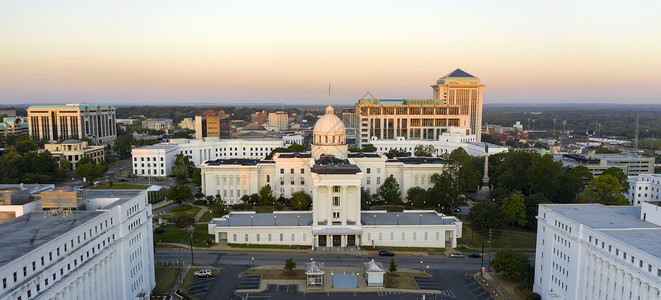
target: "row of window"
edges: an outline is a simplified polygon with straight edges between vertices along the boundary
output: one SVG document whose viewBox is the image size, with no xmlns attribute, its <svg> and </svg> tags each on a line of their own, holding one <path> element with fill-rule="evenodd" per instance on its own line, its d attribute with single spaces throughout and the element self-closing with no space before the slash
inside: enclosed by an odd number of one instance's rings
<svg viewBox="0 0 661 300">
<path fill-rule="evenodd" d="M 629 255 L 629 261 L 627 258 L 627 252 L 621 251 L 623 256 L 620 256 L 620 249 L 615 247 L 615 256 L 622 259 L 626 262 L 630 262 L 634 266 L 636 266 L 636 259 L 634 255 Z M 644 266 L 647 265 L 646 271 L 653 274 L 653 266 L 650 264 L 646 264 L 639 258 L 637 266 L 645 272 Z M 594 239 L 594 245 L 599 248 L 599 239 L 595 237 L 589 236 L 589 242 L 592 243 Z M 656 268 L 656 273 L 657 277 L 661 277 L 661 268 Z M 612 245 L 608 245 L 608 253 L 613 254 L 613 249 Z M 606 245 L 603 240 L 601 243 L 601 248 L 606 251 Z"/>
<path fill-rule="evenodd" d="M 410 236 L 410 239 L 407 239 L 407 234 L 406 232 L 401 232 L 401 237 L 398 241 L 405 241 L 409 240 L 414 241 L 418 241 L 418 232 L 407 233 Z M 391 241 L 395 241 L 397 240 L 394 232 L 390 232 L 389 235 L 389 240 Z M 439 241 L 440 240 L 442 239 L 440 231 L 436 231 L 438 232 L 435 232 L 435 240 Z M 423 239 L 421 240 L 425 241 L 429 240 L 429 232 L 423 232 Z M 378 233 L 378 241 L 383 241 L 384 239 L 384 233 Z M 373 241 L 371 233 L 367 233 L 367 241 Z"/>
<path fill-rule="evenodd" d="M 244 234 L 244 238 L 243 241 L 239 241 L 236 233 L 232 235 L 233 241 L 234 242 L 246 242 L 246 243 L 250 242 L 249 235 L 250 234 Z M 267 238 L 266 242 L 267 241 L 271 242 L 273 237 L 271 233 L 267 233 L 269 234 L 263 234 Z M 255 240 L 259 242 L 262 238 L 262 234 L 258 233 L 256 233 L 255 236 Z M 291 233 L 291 239 L 288 241 L 295 242 L 296 240 L 296 235 L 295 233 Z M 279 233 L 279 241 L 282 242 L 284 241 L 284 233 Z M 302 242 L 306 242 L 307 237 L 306 233 L 302 233 Z"/>
</svg>

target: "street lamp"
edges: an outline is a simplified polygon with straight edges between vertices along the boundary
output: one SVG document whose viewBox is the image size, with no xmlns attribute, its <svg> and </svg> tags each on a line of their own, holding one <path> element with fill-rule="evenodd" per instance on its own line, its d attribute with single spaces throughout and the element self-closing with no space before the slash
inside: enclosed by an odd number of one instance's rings
<svg viewBox="0 0 661 300">
<path fill-rule="evenodd" d="M 251 267 L 254 272 L 254 259 L 256 258 L 252 257 L 251 258 Z"/>
<path fill-rule="evenodd" d="M 192 247 L 193 239 L 193 231 L 191 231 L 190 234 L 190 245 L 191 257 L 193 270 L 195 265 L 194 262 L 193 245 Z"/>
<path fill-rule="evenodd" d="M 422 215 L 422 214 L 419 215 L 420 219 L 420 226 L 422 222 L 421 223 Z"/>
<path fill-rule="evenodd" d="M 250 217 L 251 221 L 251 226 L 253 226 L 253 216 Z"/>
<path fill-rule="evenodd" d="M 334 274 L 332 270 L 331 272 L 331 276 L 330 280 L 331 288 L 333 288 L 333 278 Z"/>
<path fill-rule="evenodd" d="M 277 226 L 277 216 L 274 216 L 274 226 Z"/>
<path fill-rule="evenodd" d="M 421 271 L 424 273 L 423 265 L 423 261 L 421 259 L 420 263 L 421 267 Z"/>
<path fill-rule="evenodd" d="M 398 213 L 397 215 L 397 225 L 399 225 L 399 219 L 400 215 Z"/>
<path fill-rule="evenodd" d="M 297 216 L 297 225 L 300 226 L 300 216 L 301 215 Z"/>
</svg>

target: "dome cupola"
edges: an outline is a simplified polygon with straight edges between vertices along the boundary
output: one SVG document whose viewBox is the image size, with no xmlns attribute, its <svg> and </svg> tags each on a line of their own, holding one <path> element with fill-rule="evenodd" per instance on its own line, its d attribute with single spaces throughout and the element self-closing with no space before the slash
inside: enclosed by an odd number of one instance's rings
<svg viewBox="0 0 661 300">
<path fill-rule="evenodd" d="M 334 114 L 334 110 L 330 105 L 326 109 L 326 114 L 317 120 L 313 130 L 312 153 L 313 157 L 318 158 L 321 154 L 332 155 L 339 158 L 346 158 L 347 149 L 346 140 L 346 130 L 343 121 Z"/>
</svg>

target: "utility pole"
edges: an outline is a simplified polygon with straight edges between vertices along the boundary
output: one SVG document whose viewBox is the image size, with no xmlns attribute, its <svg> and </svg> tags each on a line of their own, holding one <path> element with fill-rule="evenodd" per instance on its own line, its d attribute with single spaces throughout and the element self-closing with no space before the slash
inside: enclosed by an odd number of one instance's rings
<svg viewBox="0 0 661 300">
<path fill-rule="evenodd" d="M 482 242 L 481 253 L 481 265 L 480 274 L 482 275 L 484 269 L 483 265 L 484 251 L 484 241 Z"/>
<path fill-rule="evenodd" d="M 489 253 L 493 252 L 492 251 L 492 243 L 491 245 L 492 239 L 492 235 L 493 229 L 489 229 L 489 239 L 488 244 L 489 242 Z M 488 264 L 488 271 L 490 271 L 490 257 L 489 255 Z"/>
<path fill-rule="evenodd" d="M 194 262 L 193 245 L 192 247 L 193 239 L 193 231 L 191 231 L 190 234 L 190 248 L 191 254 L 192 266 L 194 270 Z"/>
</svg>

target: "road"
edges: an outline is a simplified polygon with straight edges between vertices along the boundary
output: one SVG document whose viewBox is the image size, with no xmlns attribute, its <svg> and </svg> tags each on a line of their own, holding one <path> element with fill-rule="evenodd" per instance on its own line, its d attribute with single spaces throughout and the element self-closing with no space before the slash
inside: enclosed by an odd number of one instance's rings
<svg viewBox="0 0 661 300">
<path fill-rule="evenodd" d="M 240 273 L 250 268 L 253 261 L 255 266 L 264 265 L 284 265 L 285 259 L 292 258 L 297 265 L 301 266 L 312 259 L 324 262 L 326 266 L 356 266 L 357 270 L 362 268 L 362 263 L 373 259 L 380 262 L 385 266 L 389 266 L 391 257 L 367 256 L 348 253 L 344 254 L 332 254 L 316 253 L 312 254 L 286 253 L 261 253 L 194 251 L 194 257 L 196 264 L 208 264 L 220 269 L 220 275 L 215 280 L 205 298 L 206 299 L 230 299 L 235 285 L 238 281 Z M 440 290 L 452 290 L 458 299 L 470 299 L 475 296 L 468 290 L 461 289 L 468 284 L 466 276 L 480 271 L 480 259 L 455 259 L 438 256 L 395 256 L 395 261 L 400 268 L 420 269 L 421 263 L 426 272 L 431 273 Z M 175 262 L 180 259 L 189 264 L 191 260 L 190 252 L 183 249 L 157 249 L 155 256 L 155 262 Z"/>
</svg>

